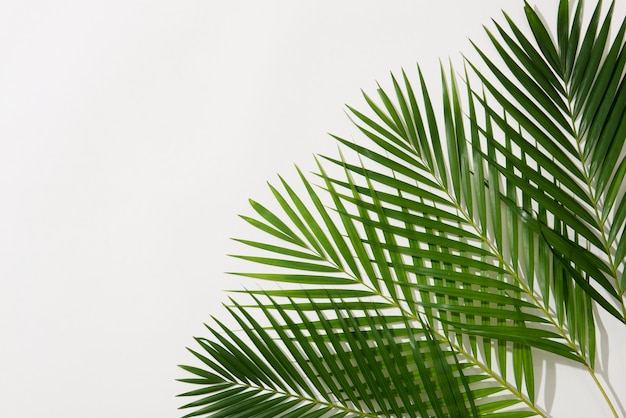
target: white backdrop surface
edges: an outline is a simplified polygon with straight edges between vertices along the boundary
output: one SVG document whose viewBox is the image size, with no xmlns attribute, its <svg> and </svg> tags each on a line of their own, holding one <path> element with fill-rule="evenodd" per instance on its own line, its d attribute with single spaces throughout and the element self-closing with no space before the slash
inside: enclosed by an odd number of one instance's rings
<svg viewBox="0 0 626 418">
<path fill-rule="evenodd" d="M 438 70 L 438 58 L 460 62 L 460 52 L 471 51 L 467 36 L 485 43 L 481 27 L 504 8 L 513 16 L 521 17 L 522 1 L 285 1 L 22 1 L 3 0 L 0 9 L 0 417 L 29 418 L 177 417 L 181 400 L 173 397 L 187 388 L 173 380 L 184 375 L 175 365 L 192 361 L 184 347 L 193 343 L 192 336 L 203 334 L 202 322 L 224 314 L 225 288 L 239 288 L 240 281 L 222 272 L 233 270 L 234 261 L 225 256 L 235 248 L 229 237 L 249 237 L 250 229 L 235 215 L 250 212 L 246 199 L 268 200 L 267 180 L 275 181 L 277 172 L 294 179 L 293 162 L 306 169 L 313 167 L 312 153 L 334 153 L 335 146 L 326 133 L 355 134 L 343 111 L 345 102 L 361 106 L 360 89 L 373 91 L 376 80 L 387 80 L 389 72 L 405 67 L 412 73 L 418 60 L 429 75 Z M 544 378 L 558 380 L 556 391 L 539 394 L 540 402 L 556 417 L 609 417 L 594 383 L 584 371 L 548 362 L 537 390 L 545 390 Z M 626 330 L 608 319 L 604 322 L 602 367 L 610 373 L 615 393 L 626 394 L 624 351 Z M 554 15 L 557 1 L 541 1 L 545 16 Z"/>
</svg>

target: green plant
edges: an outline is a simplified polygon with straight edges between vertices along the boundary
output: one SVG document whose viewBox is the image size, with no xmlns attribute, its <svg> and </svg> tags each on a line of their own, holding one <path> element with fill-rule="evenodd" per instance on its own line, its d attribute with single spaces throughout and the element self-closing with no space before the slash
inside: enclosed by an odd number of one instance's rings
<svg viewBox="0 0 626 418">
<path fill-rule="evenodd" d="M 243 219 L 268 234 L 266 242 L 239 240 L 263 254 L 237 257 L 265 266 L 265 272 L 237 274 L 294 286 L 263 291 L 244 290 L 245 302 L 233 299 L 227 309 L 243 331 L 235 332 L 216 320 L 208 338 L 195 338 L 201 349 L 191 350 L 204 367 L 180 366 L 194 376 L 180 380 L 198 387 L 182 395 L 199 398 L 182 408 L 192 408 L 191 416 L 236 417 L 430 417 L 505 417 L 548 416 L 535 402 L 535 355 L 540 349 L 585 367 L 617 417 L 616 407 L 594 374 L 596 331 L 593 308 L 598 307 L 626 323 L 625 291 L 626 213 L 624 140 L 626 136 L 625 19 L 614 37 L 609 36 L 613 6 L 604 11 L 600 2 L 583 28 L 582 1 L 570 12 L 570 2 L 561 0 L 559 6 L 555 38 L 530 5 L 525 6 L 530 36 L 507 16 L 488 33 L 496 53 L 492 58 L 476 45 L 479 61 L 467 60 L 462 87 L 452 69 L 442 71 L 442 106 L 437 109 L 418 66 L 418 87 L 411 84 L 406 74 L 392 78 L 390 92 L 379 88 L 377 101 L 365 95 L 366 112 L 348 107 L 358 128 L 369 141 L 367 146 L 336 137 L 343 150 L 338 158 L 323 157 L 318 163 L 318 188 L 299 170 L 301 182 L 297 187 L 281 179 L 281 187 L 270 186 L 276 200 L 276 211 L 251 201 L 257 217 Z"/>
</svg>

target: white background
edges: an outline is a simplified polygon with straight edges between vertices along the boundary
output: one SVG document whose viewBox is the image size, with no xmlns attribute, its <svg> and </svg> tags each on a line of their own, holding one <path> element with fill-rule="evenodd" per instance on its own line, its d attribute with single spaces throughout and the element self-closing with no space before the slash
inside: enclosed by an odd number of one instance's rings
<svg viewBox="0 0 626 418">
<path fill-rule="evenodd" d="M 326 131 L 350 136 L 355 133 L 343 111 L 345 103 L 361 106 L 360 89 L 370 90 L 402 66 L 413 74 L 416 60 L 431 74 L 438 69 L 438 58 L 460 62 L 459 51 L 471 51 L 467 36 L 486 44 L 481 28 L 504 7 L 516 19 L 522 18 L 522 1 L 285 1 L 55 1 L 0 1 L 0 417 L 178 417 L 181 401 L 173 396 L 189 388 L 173 380 L 184 375 L 175 365 L 192 361 L 184 346 L 193 344 L 192 335 L 203 335 L 202 322 L 223 314 L 224 288 L 239 288 L 239 280 L 222 273 L 233 269 L 233 262 L 225 254 L 235 249 L 230 237 L 249 237 L 250 229 L 235 215 L 250 212 L 246 199 L 269 200 L 265 180 L 275 181 L 277 172 L 294 179 L 293 163 L 312 169 L 312 153 L 335 153 Z M 548 379 L 558 381 L 556 393 L 539 394 L 540 402 L 556 417 L 602 417 L 610 415 L 590 377 L 579 369 L 559 365 L 546 367 Z M 624 361 L 625 328 L 608 319 L 602 341 L 606 349 L 600 365 L 610 370 L 615 392 L 626 394 Z M 551 22 L 557 1 L 542 1 L 542 11 Z M 611 333 L 612 348 L 606 348 L 606 332 Z"/>
</svg>

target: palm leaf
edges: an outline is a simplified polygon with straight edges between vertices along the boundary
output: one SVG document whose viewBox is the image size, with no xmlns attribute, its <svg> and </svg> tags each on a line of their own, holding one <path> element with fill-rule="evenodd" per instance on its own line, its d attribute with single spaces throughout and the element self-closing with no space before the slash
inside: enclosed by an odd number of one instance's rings
<svg viewBox="0 0 626 418">
<path fill-rule="evenodd" d="M 626 132 L 620 128 L 626 109 L 622 95 L 626 93 L 623 71 L 626 61 L 626 52 L 622 48 L 626 26 L 625 19 L 613 39 L 607 38 L 612 22 L 613 4 L 602 19 L 601 2 L 597 6 L 587 27 L 581 29 L 581 4 L 577 7 L 574 19 L 570 21 L 567 1 L 560 1 L 557 41 L 554 45 L 548 29 L 528 3 L 525 9 L 531 31 L 538 47 L 533 46 L 533 40 L 524 36 L 521 29 L 507 16 L 508 31 L 496 23 L 500 38 L 487 31 L 508 73 L 476 46 L 480 58 L 494 77 L 479 72 L 475 64 L 470 64 L 501 110 L 508 114 L 508 119 L 498 116 L 498 109 L 475 95 L 499 127 L 508 135 L 519 151 L 516 157 L 514 149 L 497 137 L 486 136 L 490 147 L 495 147 L 504 154 L 506 161 L 514 161 L 515 171 L 495 159 L 489 162 L 498 169 L 500 181 L 514 186 L 511 195 L 520 194 L 529 196 L 525 219 L 531 228 L 542 231 L 541 236 L 558 256 L 567 259 L 571 267 L 580 269 L 585 282 L 590 280 L 601 287 L 606 295 L 586 290 L 606 310 L 623 321 L 626 313 L 622 296 L 624 291 L 617 271 L 623 270 L 624 254 L 617 251 L 624 226 L 624 219 L 609 216 L 616 211 L 624 196 L 617 196 L 624 175 L 612 175 L 625 167 L 620 155 Z M 582 262 L 570 260 L 575 251 Z M 538 218 L 542 210 L 546 211 L 545 222 Z M 566 300 L 557 300 L 556 304 L 563 308 Z M 515 202 L 504 200 L 511 206 L 517 206 Z M 580 31 L 586 34 L 581 43 Z M 585 286 L 579 281 L 574 286 Z M 547 229 L 557 234 L 547 234 Z M 586 342 L 578 340 L 582 347 Z"/>
<path fill-rule="evenodd" d="M 235 302 L 228 310 L 246 333 L 243 338 L 216 320 L 217 327 L 207 327 L 213 339 L 197 339 L 200 350 L 190 350 L 210 371 L 201 368 L 181 366 L 195 377 L 181 380 L 199 387 L 179 396 L 199 398 L 182 407 L 194 410 L 184 417 L 208 415 L 220 417 L 245 416 L 266 417 L 331 416 L 335 417 L 419 416 L 454 417 L 485 416 L 531 416 L 532 412 L 511 412 L 510 408 L 519 402 L 491 397 L 504 389 L 474 366 L 459 360 L 451 348 L 439 342 L 436 334 L 421 320 L 400 315 L 386 316 L 381 312 L 371 312 L 364 305 L 360 311 L 342 308 L 342 300 L 327 309 L 313 308 L 304 312 L 299 302 L 306 300 L 314 307 L 316 299 L 301 294 L 299 300 L 291 299 L 289 309 L 297 315 L 291 315 L 270 295 L 262 295 L 266 303 L 255 297 L 254 305 L 243 307 Z"/>
<path fill-rule="evenodd" d="M 195 377 L 182 380 L 201 387 L 182 395 L 200 398 L 185 405 L 191 416 L 327 417 L 354 416 L 479 416 L 520 417 L 546 414 L 535 404 L 535 352 L 542 350 L 588 369 L 615 414 L 615 409 L 594 375 L 595 326 L 593 309 L 596 304 L 624 322 L 624 259 L 626 255 L 626 188 L 622 185 L 626 159 L 620 156 L 626 132 L 624 71 L 626 52 L 622 46 L 626 24 L 609 40 L 613 6 L 603 15 L 600 4 L 584 28 L 581 4 L 572 7 L 564 0 L 559 3 L 555 43 L 550 30 L 528 4 L 525 9 L 530 37 L 505 14 L 506 26 L 495 22 L 496 31 L 486 30 L 497 54 L 493 59 L 475 44 L 480 64 L 468 60 L 463 89 L 453 69 L 441 69 L 442 108 L 437 109 L 420 68 L 417 72 L 418 83 L 411 84 L 408 74 L 391 78 L 391 89 L 377 88 L 378 100 L 364 93 L 366 110 L 347 107 L 358 130 L 369 142 L 363 145 L 334 135 L 342 150 L 339 157 L 321 156 L 315 178 L 319 186 L 298 170 L 301 184 L 269 185 L 276 202 L 266 206 L 250 201 L 256 216 L 242 218 L 267 236 L 265 241 L 238 240 L 254 253 L 234 256 L 257 265 L 253 271 L 234 274 L 281 284 L 287 288 L 243 292 L 249 302 L 235 302 L 228 309 L 246 337 L 220 323 L 208 328 L 212 338 L 196 339 L 202 350 L 191 350 L 203 367 L 182 366 Z M 483 64 L 491 75 L 478 69 Z"/>
</svg>

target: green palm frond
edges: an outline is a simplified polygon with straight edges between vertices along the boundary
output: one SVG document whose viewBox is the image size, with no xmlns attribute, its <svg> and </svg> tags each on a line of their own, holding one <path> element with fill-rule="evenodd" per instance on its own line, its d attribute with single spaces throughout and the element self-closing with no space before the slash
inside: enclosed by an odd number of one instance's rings
<svg viewBox="0 0 626 418">
<path fill-rule="evenodd" d="M 365 94 L 366 110 L 347 107 L 366 144 L 334 136 L 342 150 L 337 158 L 321 156 L 314 180 L 298 170 L 301 183 L 292 185 L 280 177 L 280 186 L 269 185 L 276 202 L 266 206 L 251 200 L 254 216 L 241 218 L 267 235 L 264 241 L 239 240 L 251 254 L 234 256 L 257 265 L 254 271 L 235 274 L 280 284 L 284 289 L 239 292 L 248 302 L 235 301 L 227 308 L 242 330 L 235 332 L 216 320 L 209 339 L 196 338 L 202 350 L 191 350 L 203 367 L 181 366 L 195 377 L 182 380 L 200 388 L 182 395 L 199 398 L 185 405 L 191 416 L 232 417 L 503 417 L 548 416 L 535 402 L 535 354 L 542 350 L 589 371 L 616 417 L 615 407 L 593 373 L 596 348 L 594 310 L 597 305 L 624 322 L 626 191 L 622 184 L 626 166 L 622 150 L 626 131 L 624 22 L 614 37 L 609 37 L 613 6 L 604 12 L 600 3 L 584 28 L 581 2 L 575 5 L 572 18 L 568 0 L 560 1 L 555 41 L 537 13 L 527 4 L 525 8 L 530 37 L 507 16 L 487 33 L 497 54 L 493 59 L 477 46 L 478 60 L 468 60 L 462 77 L 441 67 L 441 108 L 418 67 L 416 83 L 405 73 L 391 77 L 390 89 L 377 88 L 378 99 Z"/>
<path fill-rule="evenodd" d="M 463 369 L 471 365 L 459 363 L 453 351 L 437 342 L 427 326 L 421 323 L 410 325 L 413 320 L 400 315 L 387 322 L 381 312 L 371 311 L 365 303 L 358 315 L 353 308 L 346 308 L 341 300 L 328 299 L 332 306 L 317 311 L 317 316 L 310 318 L 298 302 L 306 299 L 310 305 L 316 305 L 316 301 L 301 294 L 286 307 L 278 307 L 278 303 L 270 297 L 266 303 L 256 300 L 256 307 L 271 330 L 266 329 L 249 311 L 251 307 L 243 307 L 235 303 L 230 312 L 246 332 L 246 339 L 241 338 L 218 322 L 218 329 L 209 328 L 215 340 L 197 339 L 204 352 L 191 352 L 214 371 L 210 372 L 192 367 L 184 367 L 197 376 L 189 382 L 203 385 L 202 389 L 181 395 L 204 397 L 185 406 L 199 408 L 188 417 L 212 413 L 216 416 L 298 417 L 302 416 L 373 417 L 381 415 L 410 416 L 475 416 L 479 411 L 474 397 L 485 397 L 503 389 L 488 387 L 471 391 L 469 387 L 480 384 L 482 376 L 465 376 Z M 483 409 L 496 410 L 502 407 L 502 402 L 485 403 Z M 296 319 L 291 318 L 287 311 L 295 313 Z"/>
<path fill-rule="evenodd" d="M 569 19 L 568 2 L 562 1 L 559 8 L 557 44 L 553 42 L 548 29 L 530 6 L 525 6 L 528 22 L 539 49 L 535 48 L 511 19 L 507 17 L 508 31 L 497 24 L 498 36 L 488 33 L 500 57 L 510 72 L 505 74 L 480 48 L 476 48 L 493 77 L 475 71 L 482 83 L 509 118 L 498 116 L 498 111 L 483 100 L 481 104 L 508 138 L 506 142 L 487 136 L 488 147 L 495 147 L 515 169 L 495 160 L 489 161 L 498 171 L 498 181 L 512 186 L 505 202 L 515 210 L 520 206 L 511 196 L 525 195 L 527 203 L 524 213 L 527 224 L 541 235 L 557 258 L 567 260 L 574 283 L 569 283 L 571 300 L 555 300 L 560 321 L 572 305 L 581 303 L 576 299 L 589 295 L 611 314 L 623 321 L 625 316 L 623 272 L 626 242 L 622 243 L 624 220 L 619 207 L 625 195 L 621 189 L 626 162 L 621 154 L 626 134 L 624 119 L 626 91 L 623 72 L 626 61 L 626 53 L 623 49 L 626 19 L 621 25 L 613 39 L 608 39 L 614 3 L 603 18 L 599 2 L 581 41 L 581 3 L 576 9 L 573 20 Z"/>
<path fill-rule="evenodd" d="M 229 311 L 246 333 L 242 338 L 218 321 L 216 328 L 208 327 L 212 339 L 197 338 L 201 351 L 190 350 L 210 371 L 195 367 L 181 366 L 195 377 L 180 380 L 202 387 L 179 396 L 200 398 L 183 407 L 196 409 L 186 416 L 246 417 L 307 416 L 323 417 L 432 416 L 442 417 L 499 416 L 518 417 L 531 416 L 534 412 L 522 411 L 501 412 L 520 401 L 492 396 L 506 390 L 471 364 L 460 361 L 452 348 L 439 342 L 436 334 L 420 319 L 408 318 L 400 313 L 388 315 L 372 310 L 365 304 L 357 311 L 354 306 L 346 307 L 343 300 L 326 299 L 332 306 L 316 309 L 301 307 L 318 305 L 304 291 L 282 306 L 266 293 L 267 303 L 255 298 L 255 305 L 242 306 L 234 302 Z M 249 311 L 258 310 L 253 316 Z"/>
</svg>

